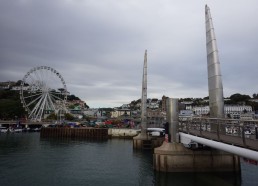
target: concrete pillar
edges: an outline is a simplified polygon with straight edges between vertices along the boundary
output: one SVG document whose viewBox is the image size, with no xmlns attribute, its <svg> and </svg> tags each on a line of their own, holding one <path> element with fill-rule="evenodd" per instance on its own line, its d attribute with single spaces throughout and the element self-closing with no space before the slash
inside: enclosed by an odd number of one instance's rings
<svg viewBox="0 0 258 186">
<path fill-rule="evenodd" d="M 162 172 L 240 172 L 240 164 L 239 157 L 225 152 L 214 149 L 210 149 L 206 150 L 202 149 L 198 150 L 193 150 L 185 147 L 183 144 L 179 143 L 177 132 L 179 123 L 178 114 L 178 99 L 168 98 L 166 103 L 167 105 L 167 121 L 169 124 L 169 133 L 171 136 L 169 142 L 164 141 L 162 146 L 154 149 L 153 164 L 154 170 Z"/>
<path fill-rule="evenodd" d="M 193 150 L 186 148 L 180 143 L 169 143 L 163 142 L 162 146 L 154 149 L 153 166 L 155 171 L 164 172 L 240 172 L 240 162 L 238 157 L 234 155 L 213 149 L 209 150 Z"/>
<path fill-rule="evenodd" d="M 179 117 L 178 104 L 178 99 L 168 98 L 167 97 L 166 103 L 167 109 L 167 113 L 166 117 L 167 121 L 169 124 L 169 142 L 173 143 L 174 142 L 178 142 L 177 138 L 178 126 L 179 122 L 178 117 Z"/>
</svg>

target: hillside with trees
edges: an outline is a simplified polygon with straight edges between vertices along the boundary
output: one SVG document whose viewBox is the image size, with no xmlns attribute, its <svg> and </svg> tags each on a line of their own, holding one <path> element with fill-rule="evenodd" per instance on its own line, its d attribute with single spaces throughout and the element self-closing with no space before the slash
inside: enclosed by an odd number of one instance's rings
<svg viewBox="0 0 258 186">
<path fill-rule="evenodd" d="M 18 86 L 21 84 L 21 80 L 20 80 L 16 82 L 0 82 L 0 87 L 2 87 L 0 90 L 0 119 L 4 119 L 9 120 L 17 118 L 24 118 L 27 114 L 24 109 L 21 103 L 19 92 L 19 91 L 10 90 L 11 86 Z M 230 105 L 251 105 L 254 111 L 258 111 L 258 102 L 255 101 L 258 100 L 258 93 L 253 93 L 252 98 L 248 95 L 240 94 L 241 93 L 236 93 L 227 98 L 225 98 L 225 102 L 223 103 Z M 179 102 L 192 102 L 193 107 L 194 106 L 202 106 L 209 105 L 209 97 L 206 97 L 202 98 L 181 98 L 180 97 Z M 80 105 L 75 100 L 80 101 L 80 98 L 74 95 L 68 95 L 67 100 L 69 102 L 74 102 L 74 104 L 68 106 L 71 110 Z M 134 100 L 129 103 L 129 106 L 131 110 L 136 110 L 140 109 L 140 105 L 141 99 L 137 99 L 139 100 Z M 85 108 L 89 108 L 89 107 L 85 102 L 84 107 Z M 161 101 L 159 107 L 161 108 Z M 108 113 L 111 111 L 109 110 L 106 112 Z"/>
<path fill-rule="evenodd" d="M 0 82 L 0 120 L 13 120 L 17 118 L 25 118 L 27 115 L 27 113 L 23 107 L 20 98 L 20 92 L 16 90 L 12 90 L 10 89 L 14 86 L 20 86 L 22 81 L 20 80 L 16 82 Z M 80 99 L 80 98 L 74 95 L 68 95 L 67 97 L 67 101 L 81 100 Z M 84 108 L 89 108 L 89 107 L 85 102 L 84 104 Z"/>
<path fill-rule="evenodd" d="M 0 90 L 0 119 L 4 119 L 8 120 L 17 118 L 21 118 L 25 117 L 26 113 L 21 103 L 19 95 L 19 92 L 15 91 L 7 90 Z"/>
</svg>

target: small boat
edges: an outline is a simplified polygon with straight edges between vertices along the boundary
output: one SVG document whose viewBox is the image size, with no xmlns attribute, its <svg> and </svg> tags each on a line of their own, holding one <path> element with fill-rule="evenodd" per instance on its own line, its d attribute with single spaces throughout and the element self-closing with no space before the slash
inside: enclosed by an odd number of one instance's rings
<svg viewBox="0 0 258 186">
<path fill-rule="evenodd" d="M 40 128 L 36 128 L 32 129 L 34 132 L 38 132 L 42 129 Z"/>
<path fill-rule="evenodd" d="M 22 128 L 10 128 L 9 127 L 8 132 L 15 133 L 22 132 Z"/>
<path fill-rule="evenodd" d="M 160 136 L 164 136 L 165 134 L 165 129 L 163 128 L 147 128 L 147 132 L 152 136 L 157 136 L 155 137 Z"/>
<path fill-rule="evenodd" d="M 4 127 L 0 127 L 0 132 L 5 133 L 9 132 L 8 131 L 8 128 Z"/>
<path fill-rule="evenodd" d="M 22 132 L 23 131 L 22 128 L 14 128 L 14 132 Z"/>
<path fill-rule="evenodd" d="M 165 136 L 165 129 L 163 128 L 147 128 L 147 133 L 148 135 L 157 137 L 161 136 Z M 141 133 L 141 129 L 137 129 L 136 131 L 138 134 Z"/>
<path fill-rule="evenodd" d="M 23 132 L 27 132 L 30 131 L 30 128 L 23 128 L 22 130 Z"/>
<path fill-rule="evenodd" d="M 251 133 L 252 135 L 251 130 L 246 130 L 244 131 L 245 135 L 251 135 Z"/>
</svg>

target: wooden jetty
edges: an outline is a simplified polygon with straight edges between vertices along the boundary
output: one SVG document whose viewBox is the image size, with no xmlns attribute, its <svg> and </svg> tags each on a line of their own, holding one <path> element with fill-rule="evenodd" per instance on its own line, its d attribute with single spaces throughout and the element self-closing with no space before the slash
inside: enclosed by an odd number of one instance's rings
<svg viewBox="0 0 258 186">
<path fill-rule="evenodd" d="M 71 138 L 90 139 L 94 139 L 103 140 L 108 139 L 108 129 L 104 128 L 72 128 L 54 127 L 49 127 L 45 128 L 42 128 L 41 131 L 40 136 L 44 138 L 52 137 L 63 138 Z"/>
</svg>

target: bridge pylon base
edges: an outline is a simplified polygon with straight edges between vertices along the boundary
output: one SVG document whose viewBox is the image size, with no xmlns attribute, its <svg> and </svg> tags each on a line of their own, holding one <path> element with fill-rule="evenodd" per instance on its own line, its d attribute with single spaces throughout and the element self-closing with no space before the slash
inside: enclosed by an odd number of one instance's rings
<svg viewBox="0 0 258 186">
<path fill-rule="evenodd" d="M 155 170 L 162 172 L 240 172 L 240 161 L 238 156 L 228 153 L 219 150 L 211 149 L 192 150 L 185 147 L 180 143 L 168 143 L 164 141 L 162 146 L 154 149 L 153 164 Z"/>
<path fill-rule="evenodd" d="M 157 147 L 161 146 L 163 141 L 164 141 L 164 138 L 162 137 L 153 137 L 146 135 L 142 135 L 141 133 L 139 134 L 133 138 L 133 148 L 135 149 L 144 150 L 148 150 L 148 149 L 152 150 Z"/>
</svg>

